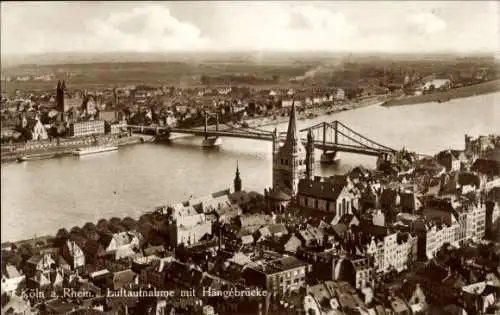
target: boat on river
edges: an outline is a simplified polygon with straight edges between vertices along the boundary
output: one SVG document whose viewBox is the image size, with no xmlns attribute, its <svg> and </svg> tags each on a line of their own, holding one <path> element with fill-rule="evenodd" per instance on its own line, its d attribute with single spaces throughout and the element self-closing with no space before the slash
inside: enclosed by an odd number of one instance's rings
<svg viewBox="0 0 500 315">
<path fill-rule="evenodd" d="M 22 156 L 17 159 L 18 162 L 23 162 L 36 160 L 40 160 L 49 159 L 57 157 L 57 154 L 55 153 L 43 153 L 39 154 L 35 154 Z"/>
<path fill-rule="evenodd" d="M 116 151 L 118 150 L 118 146 L 104 145 L 102 146 L 94 146 L 85 148 L 81 148 L 77 149 L 72 152 L 73 155 L 82 156 L 96 154 L 100 153 Z"/>
</svg>

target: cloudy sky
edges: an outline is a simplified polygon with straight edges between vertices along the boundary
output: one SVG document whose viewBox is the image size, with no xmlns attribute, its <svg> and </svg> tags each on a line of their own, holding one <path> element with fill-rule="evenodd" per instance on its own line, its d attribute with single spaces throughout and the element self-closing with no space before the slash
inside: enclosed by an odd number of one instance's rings
<svg viewBox="0 0 500 315">
<path fill-rule="evenodd" d="M 411 1 L 383 1 L 318 2 L 314 1 L 274 2 L 227 1 L 195 2 L 10 2 L 1 2 L 1 55 L 58 52 L 98 52 L 121 51 L 140 52 L 197 51 L 242 51 L 247 50 L 268 51 L 324 51 L 357 52 L 371 51 L 384 52 L 435 52 L 439 51 L 474 52 L 500 52 L 500 7 L 498 2 L 476 1 L 467 2 L 437 1 L 409 2 Z"/>
</svg>

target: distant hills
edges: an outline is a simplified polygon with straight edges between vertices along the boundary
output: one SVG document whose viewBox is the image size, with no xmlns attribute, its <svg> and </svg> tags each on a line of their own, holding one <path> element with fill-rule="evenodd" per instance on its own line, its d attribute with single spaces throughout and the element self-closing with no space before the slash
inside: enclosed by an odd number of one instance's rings
<svg viewBox="0 0 500 315">
<path fill-rule="evenodd" d="M 348 59 L 352 58 L 357 60 L 361 59 L 365 60 L 373 58 L 378 60 L 382 59 L 403 60 L 411 60 L 416 58 L 422 60 L 434 59 L 438 60 L 461 57 L 455 54 L 445 53 L 428 54 L 424 55 L 420 54 L 365 53 L 354 54 L 330 52 L 270 52 L 249 51 L 245 52 L 180 52 L 158 53 L 118 52 L 96 53 L 64 52 L 66 53 L 47 53 L 43 54 L 20 56 L 8 55 L 2 56 L 1 64 L 3 69 L 25 64 L 38 65 L 95 63 L 151 62 L 168 62 L 221 63 L 251 63 L 266 64 L 270 63 L 274 64 L 294 62 L 331 62 L 340 58 L 344 59 Z M 475 56 L 462 56 L 465 57 L 493 57 L 492 55 L 486 56 L 473 55 Z"/>
</svg>

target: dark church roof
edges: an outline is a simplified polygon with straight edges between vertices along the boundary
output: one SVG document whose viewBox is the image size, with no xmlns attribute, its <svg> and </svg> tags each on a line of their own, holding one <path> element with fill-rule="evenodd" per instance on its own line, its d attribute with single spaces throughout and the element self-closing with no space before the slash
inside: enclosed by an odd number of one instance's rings
<svg viewBox="0 0 500 315">
<path fill-rule="evenodd" d="M 347 184 L 344 176 L 336 176 L 329 178 L 323 178 L 317 177 L 313 180 L 309 179 L 302 179 L 299 181 L 298 190 L 300 195 L 311 196 L 313 197 L 331 201 L 336 201 L 339 195 L 342 190 Z"/>
</svg>

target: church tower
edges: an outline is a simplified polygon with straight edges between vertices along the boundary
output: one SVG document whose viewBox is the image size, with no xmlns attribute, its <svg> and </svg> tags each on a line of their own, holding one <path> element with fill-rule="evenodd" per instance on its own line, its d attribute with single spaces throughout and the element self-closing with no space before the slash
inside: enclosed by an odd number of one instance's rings
<svg viewBox="0 0 500 315">
<path fill-rule="evenodd" d="M 314 136 L 311 129 L 310 129 L 307 136 L 306 155 L 306 177 L 310 179 L 314 179 L 314 168 L 315 164 L 314 153 Z"/>
<path fill-rule="evenodd" d="M 236 192 L 240 192 L 242 188 L 242 182 L 240 176 L 239 168 L 238 165 L 238 161 L 236 167 L 236 172 L 234 180 L 234 191 Z"/>
<path fill-rule="evenodd" d="M 291 196 L 296 196 L 298 189 L 298 183 L 306 171 L 306 151 L 302 143 L 297 129 L 295 105 L 292 102 L 292 107 L 288 126 L 286 139 L 283 146 L 279 147 L 279 139 L 277 136 L 277 132 L 275 129 L 273 145 L 273 189 L 279 190 Z"/>
<path fill-rule="evenodd" d="M 59 112 L 64 113 L 65 109 L 64 100 L 64 90 L 66 89 L 65 82 L 58 81 L 57 87 L 56 90 L 56 107 Z"/>
</svg>

